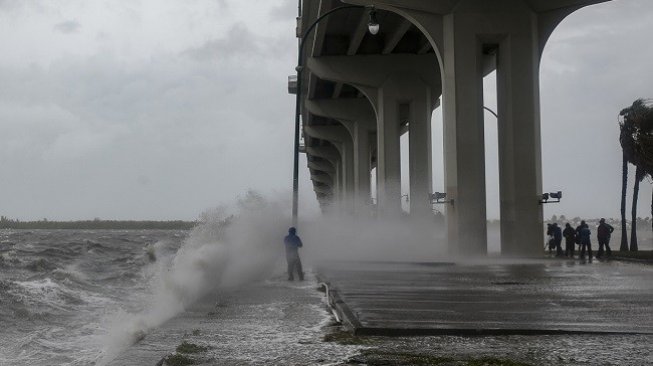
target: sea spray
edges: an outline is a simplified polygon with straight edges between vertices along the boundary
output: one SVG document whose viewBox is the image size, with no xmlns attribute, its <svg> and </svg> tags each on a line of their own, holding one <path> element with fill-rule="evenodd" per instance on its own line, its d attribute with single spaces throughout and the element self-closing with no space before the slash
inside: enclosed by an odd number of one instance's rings
<svg viewBox="0 0 653 366">
<path fill-rule="evenodd" d="M 151 264 L 155 269 L 155 274 L 151 277 L 152 296 L 147 299 L 141 312 L 133 314 L 122 312 L 114 316 L 107 329 L 103 353 L 98 360 L 98 365 L 103 365 L 107 363 L 133 344 L 144 338 L 150 330 L 161 325 L 182 311 L 188 306 L 212 293 L 268 277 L 277 264 L 282 252 L 281 239 L 287 229 L 288 218 L 283 214 L 288 211 L 282 204 L 268 201 L 254 191 L 249 191 L 238 199 L 235 214 L 229 214 L 229 209 L 222 207 L 206 212 L 200 216 L 201 221 L 192 231 L 179 249 L 172 258 L 165 256 L 155 245 L 153 249 L 148 249 L 147 257 L 157 259 Z"/>
</svg>

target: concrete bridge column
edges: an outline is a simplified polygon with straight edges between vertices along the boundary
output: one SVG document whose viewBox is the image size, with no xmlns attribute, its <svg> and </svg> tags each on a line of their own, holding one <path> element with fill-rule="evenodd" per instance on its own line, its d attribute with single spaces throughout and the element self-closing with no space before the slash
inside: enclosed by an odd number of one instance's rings
<svg viewBox="0 0 653 366">
<path fill-rule="evenodd" d="M 462 255 L 485 255 L 487 251 L 487 237 L 484 138 L 482 67 L 483 63 L 482 46 L 473 27 L 468 27 L 453 14 L 444 17 L 444 76 L 443 91 L 445 178 L 448 198 L 455 201 L 447 207 L 448 242 L 452 253 Z"/>
<path fill-rule="evenodd" d="M 340 199 L 341 207 L 348 213 L 353 214 L 354 208 L 354 163 L 354 152 L 352 139 L 347 130 L 342 126 L 318 126 L 308 125 L 304 127 L 304 133 L 313 138 L 325 140 L 331 142 L 340 153 L 340 167 L 339 171 L 342 175 L 340 177 Z"/>
<path fill-rule="evenodd" d="M 421 218 L 425 220 L 430 220 L 432 215 L 432 207 L 430 201 L 430 195 L 432 192 L 432 156 L 431 133 L 431 119 L 433 109 L 431 103 L 431 90 L 423 83 L 416 79 L 413 83 L 413 96 L 409 106 L 410 108 L 408 122 L 409 122 L 409 166 L 410 188 L 410 216 L 417 218 Z"/>
<path fill-rule="evenodd" d="M 308 58 L 307 64 L 311 71 L 321 78 L 353 85 L 366 95 L 376 111 L 377 123 L 377 209 L 379 216 L 398 216 L 401 212 L 401 184 L 399 135 L 402 123 L 413 117 L 414 138 L 410 141 L 413 146 L 411 177 L 414 182 L 411 188 L 413 194 L 426 197 L 414 208 L 417 213 L 429 211 L 428 194 L 431 189 L 430 166 L 430 133 L 422 133 L 430 128 L 430 116 L 440 92 L 440 78 L 435 55 L 398 55 L 331 57 Z M 413 116 L 409 115 L 402 122 L 400 113 L 402 105 L 408 105 Z M 423 112 L 428 108 L 423 106 L 428 104 L 430 111 L 427 115 Z"/>
<path fill-rule="evenodd" d="M 401 123 L 399 119 L 400 115 L 400 108 L 399 104 L 401 96 L 394 87 L 394 83 L 390 82 L 377 89 L 377 212 L 380 217 L 391 217 L 398 216 L 401 212 L 401 174 L 400 151 L 400 133 Z"/>
<path fill-rule="evenodd" d="M 334 119 L 340 122 L 348 131 L 353 141 L 354 181 L 355 206 L 354 211 L 355 215 L 362 214 L 368 215 L 371 195 L 370 188 L 371 154 L 370 140 L 376 130 L 376 117 L 370 103 L 364 99 L 324 99 L 322 100 L 307 100 L 305 105 L 309 112 L 315 115 Z"/>
<path fill-rule="evenodd" d="M 349 4 L 370 5 L 399 14 L 418 27 L 426 36 L 438 59 L 443 78 L 445 157 L 445 179 L 448 198 L 454 199 L 453 205 L 447 205 L 447 218 L 450 247 L 453 253 L 482 255 L 487 253 L 486 226 L 482 75 L 484 53 L 496 55 L 498 98 L 502 252 L 507 255 L 536 256 L 542 253 L 542 207 L 537 203 L 541 192 L 541 151 L 539 119 L 539 59 L 550 34 L 566 16 L 583 7 L 610 0 L 509 0 L 493 1 L 483 0 L 429 1 L 407 0 L 342 0 Z"/>
<path fill-rule="evenodd" d="M 371 151 L 370 140 L 372 136 L 371 130 L 364 127 L 364 124 L 360 122 L 354 122 L 350 127 L 353 132 L 355 144 L 354 154 L 355 164 L 356 196 L 356 208 L 358 212 L 369 214 L 369 206 L 371 198 L 371 181 L 370 177 L 371 169 Z"/>
<path fill-rule="evenodd" d="M 542 206 L 538 202 L 542 191 L 540 117 L 539 104 L 539 52 L 536 34 L 530 26 L 530 22 L 526 22 L 521 28 L 517 28 L 508 36 L 502 39 L 497 50 L 497 74 L 499 154 L 501 244 L 502 255 L 523 256 L 539 256 L 543 253 L 542 236 L 542 225 L 543 219 Z"/>
<path fill-rule="evenodd" d="M 431 116 L 432 112 L 431 91 L 427 84 L 414 74 L 393 74 L 378 90 L 378 129 L 377 133 L 378 153 L 378 200 L 380 213 L 393 214 L 401 211 L 401 182 L 399 142 L 400 128 L 403 123 L 408 123 L 409 139 L 409 175 L 410 197 L 410 213 L 414 218 L 431 216 L 431 206 L 429 200 L 429 195 L 432 189 L 431 179 Z"/>
<path fill-rule="evenodd" d="M 332 175 L 333 184 L 330 191 L 330 196 L 332 199 L 334 208 L 336 211 L 340 210 L 340 199 L 343 189 L 343 176 L 341 160 L 342 160 L 339 150 L 332 145 L 318 147 L 308 146 L 306 148 L 308 154 L 312 156 L 320 158 L 324 160 L 320 162 L 309 162 L 309 167 L 314 167 L 328 172 L 332 171 Z"/>
<path fill-rule="evenodd" d="M 343 206 L 341 204 L 343 192 L 343 185 L 344 187 L 343 181 L 344 175 L 342 171 L 342 165 L 340 159 L 334 163 L 336 170 L 336 179 L 334 187 L 334 203 L 339 212 Z"/>
<path fill-rule="evenodd" d="M 311 177 L 318 200 L 323 213 L 329 212 L 333 204 L 334 195 L 333 195 L 336 182 L 335 168 L 331 163 L 326 160 L 323 159 L 319 160 L 310 160 L 306 163 L 311 173 Z M 321 187 L 321 188 L 316 187 L 316 181 Z M 327 189 L 323 188 L 325 184 L 329 188 Z"/>
</svg>

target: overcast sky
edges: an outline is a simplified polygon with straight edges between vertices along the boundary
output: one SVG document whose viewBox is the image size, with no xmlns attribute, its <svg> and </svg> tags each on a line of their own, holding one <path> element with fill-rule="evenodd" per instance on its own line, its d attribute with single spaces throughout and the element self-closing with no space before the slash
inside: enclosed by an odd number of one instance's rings
<svg viewBox="0 0 653 366">
<path fill-rule="evenodd" d="M 290 198 L 294 98 L 286 92 L 287 75 L 294 73 L 297 41 L 294 32 L 297 1 L 175 0 L 52 0 L 0 0 L 0 214 L 16 219 L 84 219 L 98 217 L 108 219 L 194 219 L 204 210 L 230 201 L 250 188 L 268 194 Z M 577 11 L 565 20 L 552 35 L 545 50 L 541 67 L 541 93 L 544 189 L 564 192 L 563 204 L 545 206 L 545 217 L 555 214 L 589 217 L 619 215 L 621 168 L 617 113 L 638 97 L 653 97 L 652 0 L 616 0 Z M 489 217 L 498 217 L 496 190 L 496 136 L 489 128 L 488 145 Z M 301 164 L 302 201 L 315 211 L 315 204 L 304 162 Z M 650 216 L 651 183 L 644 182 L 640 198 L 640 216 Z M 434 154 L 441 157 L 441 120 L 436 110 L 434 121 Z M 434 162 L 434 189 L 442 189 L 441 161 Z M 487 104 L 494 99 L 489 92 Z"/>
</svg>

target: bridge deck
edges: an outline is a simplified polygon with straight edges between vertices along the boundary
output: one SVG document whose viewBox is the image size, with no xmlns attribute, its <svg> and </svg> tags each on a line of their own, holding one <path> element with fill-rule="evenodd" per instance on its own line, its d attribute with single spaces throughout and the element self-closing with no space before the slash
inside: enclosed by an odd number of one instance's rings
<svg viewBox="0 0 653 366">
<path fill-rule="evenodd" d="M 347 324 L 351 326 L 356 334 L 379 335 L 473 334 L 553 334 L 576 333 L 638 333 L 653 334 L 653 266 L 618 262 L 599 262 L 587 263 L 570 260 L 541 260 L 522 263 L 498 262 L 479 264 L 441 264 L 348 262 L 326 263 L 318 267 L 318 277 L 330 285 L 330 300 Z"/>
</svg>

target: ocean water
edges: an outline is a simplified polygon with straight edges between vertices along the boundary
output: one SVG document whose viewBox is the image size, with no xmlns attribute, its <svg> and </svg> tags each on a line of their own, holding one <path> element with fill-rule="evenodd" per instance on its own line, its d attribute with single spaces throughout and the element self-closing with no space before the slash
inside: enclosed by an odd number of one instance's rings
<svg viewBox="0 0 653 366">
<path fill-rule="evenodd" d="M 204 221 L 190 231 L 160 230 L 0 230 L 0 365 L 107 365 L 200 300 L 269 279 L 282 258 L 283 246 L 281 239 L 287 230 L 288 217 L 278 213 L 289 211 L 255 193 L 249 192 L 237 201 L 236 215 L 227 213 L 228 209 L 221 206 L 202 215 Z M 315 314 L 317 319 L 322 319 L 324 314 Z"/>
<path fill-rule="evenodd" d="M 164 266 L 169 265 L 189 233 L 185 231 L 151 230 L 137 231 L 98 230 L 0 230 L 0 365 L 86 365 L 101 364 L 103 359 L 108 358 L 108 352 L 119 352 L 111 338 L 115 327 L 126 314 L 139 314 L 148 304 L 148 299 L 156 293 L 161 271 Z M 139 337 L 138 331 L 134 331 L 129 337 Z"/>
</svg>

